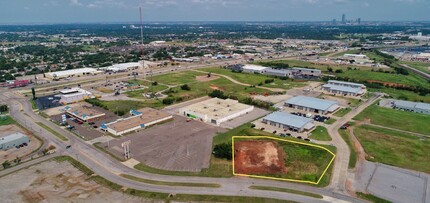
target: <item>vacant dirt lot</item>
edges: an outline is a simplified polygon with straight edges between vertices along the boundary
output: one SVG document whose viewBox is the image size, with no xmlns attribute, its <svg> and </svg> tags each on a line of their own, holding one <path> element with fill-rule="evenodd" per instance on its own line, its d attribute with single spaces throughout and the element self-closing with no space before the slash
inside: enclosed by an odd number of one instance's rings
<svg viewBox="0 0 430 203">
<path fill-rule="evenodd" d="M 139 198 L 130 196 L 119 192 L 113 191 L 105 187 L 100 185 L 93 181 L 87 176 L 67 162 L 48 161 L 17 172 L 6 176 L 0 179 L 0 195 L 2 198 L 1 202 L 147 202 Z"/>
<path fill-rule="evenodd" d="M 200 82 L 203 82 L 212 81 L 220 78 L 220 76 L 216 76 L 212 75 L 211 77 L 207 77 L 207 75 L 202 75 L 200 76 L 196 76 L 196 80 Z"/>
<path fill-rule="evenodd" d="M 235 173 L 240 174 L 252 174 L 256 175 L 265 174 L 274 174 L 287 173 L 284 161 L 286 155 L 284 151 L 276 142 L 268 141 L 239 141 L 234 143 L 234 165 Z"/>
</svg>

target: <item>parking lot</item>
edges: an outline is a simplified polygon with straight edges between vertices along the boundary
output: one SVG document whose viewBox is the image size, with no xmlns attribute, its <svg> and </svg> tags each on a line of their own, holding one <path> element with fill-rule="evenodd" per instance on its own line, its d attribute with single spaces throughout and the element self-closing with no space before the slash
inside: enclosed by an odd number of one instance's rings
<svg viewBox="0 0 430 203">
<path fill-rule="evenodd" d="M 36 99 L 36 104 L 38 108 L 38 109 L 42 110 L 56 107 L 61 106 L 63 105 L 57 101 L 61 100 L 60 99 L 60 97 L 55 97 L 55 95 L 51 95 L 47 96 L 39 97 Z"/>
<path fill-rule="evenodd" d="M 430 202 L 430 184 L 429 180 L 430 176 L 427 174 L 389 166 L 382 164 L 365 161 L 364 165 L 364 169 L 358 178 L 356 187 L 360 190 L 365 191 L 392 202 Z"/>
<path fill-rule="evenodd" d="M 189 121 L 185 118 L 180 116 L 174 116 L 173 121 L 159 125 L 154 126 L 136 133 L 131 134 L 119 139 L 113 140 L 108 143 L 103 143 L 102 146 L 105 147 L 109 145 L 108 150 L 119 158 L 123 158 L 123 149 L 120 144 L 129 140 L 131 141 L 130 147 L 131 157 L 151 167 L 165 170 L 198 172 L 205 168 L 209 167 L 212 147 L 212 140 L 217 132 L 225 132 L 224 129 L 206 124 L 198 121 Z"/>
<path fill-rule="evenodd" d="M 266 115 L 270 113 L 269 111 L 263 109 L 257 108 L 253 108 L 255 109 L 247 114 L 246 114 L 233 119 L 226 122 L 221 123 L 220 127 L 224 128 L 233 129 L 242 125 L 246 123 L 248 123 Z"/>
<path fill-rule="evenodd" d="M 111 112 L 96 106 L 92 107 L 97 110 L 106 114 L 106 118 L 96 121 L 94 121 L 94 124 L 90 125 L 86 123 L 82 124 L 78 124 L 78 123 L 73 121 L 68 118 L 67 120 L 67 124 L 74 127 L 71 131 L 82 138 L 86 140 L 91 140 L 105 135 L 105 131 L 104 133 L 101 129 L 100 131 L 100 126 L 103 122 L 108 123 L 116 120 L 120 117 Z M 59 114 L 51 116 L 51 119 L 55 121 L 57 123 L 61 123 L 62 121 L 62 115 L 64 114 Z"/>
</svg>

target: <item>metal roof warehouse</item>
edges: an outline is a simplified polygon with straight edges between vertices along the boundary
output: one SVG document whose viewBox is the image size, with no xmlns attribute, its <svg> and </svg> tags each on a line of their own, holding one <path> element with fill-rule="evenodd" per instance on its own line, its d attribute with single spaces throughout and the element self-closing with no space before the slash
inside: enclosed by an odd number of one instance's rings
<svg viewBox="0 0 430 203">
<path fill-rule="evenodd" d="M 263 118 L 263 123 L 270 124 L 271 126 L 275 126 L 280 128 L 287 129 L 300 132 L 304 131 L 308 131 L 314 128 L 315 126 L 312 119 L 287 113 L 283 112 L 275 112 Z"/>
<path fill-rule="evenodd" d="M 291 107 L 292 108 L 296 108 L 300 110 L 311 111 L 317 113 L 321 113 L 325 114 L 331 112 L 333 112 L 339 108 L 338 102 L 329 100 L 325 100 L 312 97 L 301 96 L 297 96 L 290 99 L 285 102 L 285 106 Z"/>
</svg>

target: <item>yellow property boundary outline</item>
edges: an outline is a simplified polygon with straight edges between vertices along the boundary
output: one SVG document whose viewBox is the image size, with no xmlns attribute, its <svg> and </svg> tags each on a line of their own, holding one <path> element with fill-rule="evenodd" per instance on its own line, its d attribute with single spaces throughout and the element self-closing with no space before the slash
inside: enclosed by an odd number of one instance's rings
<svg viewBox="0 0 430 203">
<path fill-rule="evenodd" d="M 288 140 L 274 137 L 266 136 L 232 136 L 232 159 L 233 175 L 238 176 L 239 176 L 268 179 L 277 180 L 288 181 L 292 182 L 307 183 L 311 184 L 318 185 L 330 167 L 334 160 L 336 156 L 335 154 L 326 148 L 318 145 L 311 144 Z M 277 178 L 273 177 L 263 176 L 244 174 L 239 174 L 235 173 L 234 164 L 234 140 L 235 138 L 242 139 L 269 139 L 287 142 L 308 146 L 309 146 L 322 149 L 328 152 L 333 156 L 329 163 L 318 180 L 317 182 L 308 181 L 284 178 Z"/>
</svg>

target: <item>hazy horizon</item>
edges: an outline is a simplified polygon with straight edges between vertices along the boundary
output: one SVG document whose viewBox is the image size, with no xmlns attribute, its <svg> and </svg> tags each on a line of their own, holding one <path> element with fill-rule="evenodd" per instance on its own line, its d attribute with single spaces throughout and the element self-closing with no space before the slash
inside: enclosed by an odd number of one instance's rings
<svg viewBox="0 0 430 203">
<path fill-rule="evenodd" d="M 430 1 L 422 0 L 380 0 L 376 1 L 364 0 L 269 0 L 263 1 L 251 0 L 144 0 L 142 4 L 144 22 L 328 22 L 334 19 L 341 21 L 342 14 L 346 14 L 346 20 L 355 20 L 359 18 L 363 21 L 390 22 L 403 22 L 430 21 Z M 18 0 L 14 1 L 0 1 L 0 24 L 59 24 L 82 23 L 135 23 L 139 21 L 139 0 Z"/>
</svg>

